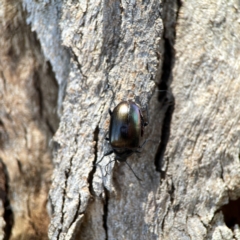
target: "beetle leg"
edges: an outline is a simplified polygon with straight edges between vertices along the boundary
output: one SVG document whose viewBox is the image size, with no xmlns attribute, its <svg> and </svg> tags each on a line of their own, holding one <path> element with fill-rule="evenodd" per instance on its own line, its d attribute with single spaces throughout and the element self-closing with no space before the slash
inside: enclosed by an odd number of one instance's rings
<svg viewBox="0 0 240 240">
<path fill-rule="evenodd" d="M 109 137 L 105 137 L 108 135 L 109 131 L 107 131 L 104 137 L 105 139 L 105 140 L 109 141 Z"/>
<path fill-rule="evenodd" d="M 147 116 L 147 120 L 148 121 L 144 122 L 144 127 L 146 127 L 149 123 L 149 114 L 148 107 L 146 105 Z"/>
<path fill-rule="evenodd" d="M 143 147 L 149 140 L 150 139 L 146 139 L 140 147 L 139 145 L 139 148 L 143 148 Z"/>
<path fill-rule="evenodd" d="M 105 178 L 106 176 L 106 175 L 110 175 L 108 172 L 108 168 L 109 164 L 110 164 L 116 160 L 114 159 L 115 160 L 111 160 L 105 167 L 105 171 L 106 173 Z"/>
<path fill-rule="evenodd" d="M 108 174 L 109 176 L 108 171 L 108 166 L 109 162 L 106 166 L 105 164 L 105 173 L 104 177 L 106 177 Z"/>
<path fill-rule="evenodd" d="M 145 122 L 144 120 L 144 118 L 141 113 L 141 117 L 143 124 L 142 124 L 145 128 L 149 123 L 149 113 L 147 105 L 146 105 L 145 109 L 141 111 L 146 111 L 147 113 L 147 118 Z"/>
<path fill-rule="evenodd" d="M 139 178 L 135 173 L 131 167 L 126 160 L 125 162 L 128 166 L 135 176 L 139 181 L 141 181 L 143 180 Z"/>
<path fill-rule="evenodd" d="M 101 159 L 96 163 L 95 162 L 95 166 L 101 162 L 105 156 L 107 156 L 113 153 L 113 150 L 108 151 L 110 152 L 105 153 Z"/>
<path fill-rule="evenodd" d="M 139 145 L 139 149 L 142 149 L 143 147 L 150 139 L 146 139 L 140 147 Z M 143 151 L 136 150 L 133 152 L 137 153 L 141 153 Z"/>
</svg>

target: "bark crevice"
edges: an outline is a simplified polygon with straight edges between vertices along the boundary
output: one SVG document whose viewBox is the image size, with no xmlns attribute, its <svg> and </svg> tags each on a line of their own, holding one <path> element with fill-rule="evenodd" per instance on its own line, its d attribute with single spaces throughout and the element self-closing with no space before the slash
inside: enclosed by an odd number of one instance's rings
<svg viewBox="0 0 240 240">
<path fill-rule="evenodd" d="M 64 173 L 65 177 L 65 180 L 63 192 L 62 197 L 61 215 L 61 217 L 60 221 L 61 225 L 63 225 L 64 219 L 64 211 L 65 201 L 66 195 L 67 183 L 70 170 L 71 169 L 67 169 L 67 171 L 66 169 Z M 57 234 L 57 239 L 60 239 L 61 231 L 62 233 L 62 228 L 59 228 L 58 235 Z M 72 160 L 71 158 L 71 160 L 70 163 Z"/>
<path fill-rule="evenodd" d="M 158 100 L 163 106 L 166 105 L 165 115 L 162 126 L 160 143 L 157 150 L 155 157 L 155 163 L 156 171 L 161 172 L 161 178 L 165 179 L 166 168 L 162 170 L 164 154 L 166 149 L 170 134 L 171 121 L 175 103 L 175 99 L 169 88 L 172 80 L 172 71 L 174 66 L 175 60 L 175 52 L 174 47 L 176 35 L 176 25 L 180 8 L 181 8 L 181 2 L 182 1 L 178 0 L 168 5 L 167 1 L 163 2 L 163 12 L 162 10 L 163 17 L 163 21 L 164 29 L 162 39 L 163 37 L 163 47 L 164 51 L 163 55 L 161 75 L 158 85 L 159 92 L 158 96 Z M 169 14 L 170 16 L 176 4 L 177 8 L 175 14 L 175 19 L 170 21 L 174 23 L 169 25 Z"/>
<path fill-rule="evenodd" d="M 233 231 L 235 225 L 239 225 L 240 227 L 240 198 L 236 200 L 230 200 L 229 203 L 221 207 L 221 210 L 223 214 L 225 223 L 227 227 Z"/>
<path fill-rule="evenodd" d="M 70 162 L 69 166 L 64 172 L 65 179 L 63 192 L 62 197 L 62 204 L 60 214 L 61 212 L 60 224 L 63 225 L 64 221 L 64 211 L 66 196 L 67 191 L 68 179 L 71 174 L 72 162 L 77 150 L 75 150 L 75 152 L 72 156 L 69 162 Z M 59 228 L 57 236 L 57 239 L 60 239 L 61 237 L 61 235 L 63 228 Z M 78 145 L 77 143 L 77 139 L 75 136 L 75 144 L 73 145 L 77 146 Z"/>
<path fill-rule="evenodd" d="M 172 115 L 174 110 L 174 98 L 172 95 L 172 102 L 167 108 L 163 122 L 162 127 L 161 138 L 160 143 L 157 150 L 155 157 L 155 163 L 156 171 L 160 172 L 161 174 L 161 179 L 165 179 L 166 172 L 167 170 L 167 166 L 163 171 L 162 167 L 164 159 L 164 154 L 166 149 L 170 134 L 171 124 Z"/>
<path fill-rule="evenodd" d="M 10 200 L 8 194 L 9 196 L 9 179 L 8 175 L 7 168 L 1 158 L 0 159 L 0 169 L 1 173 L 0 186 L 0 200 L 2 201 L 4 210 L 3 216 L 5 223 L 4 229 L 3 229 L 5 236 L 4 235 L 4 240 L 6 240 L 10 239 L 12 229 L 14 221 L 14 217 L 11 206 Z"/>
<path fill-rule="evenodd" d="M 94 150 L 94 156 L 95 156 L 94 158 L 92 170 L 89 173 L 88 178 L 89 190 L 92 195 L 94 195 L 93 184 L 92 186 L 93 181 L 93 177 L 95 172 L 96 172 L 96 164 L 98 157 L 98 144 L 99 138 L 98 140 L 99 130 L 99 125 L 97 125 L 97 127 L 95 129 L 94 133 L 94 137 L 93 139 L 95 143 Z"/>
<path fill-rule="evenodd" d="M 108 211 L 109 195 L 108 191 L 104 186 L 105 198 L 103 208 L 103 213 L 104 211 L 103 218 L 103 227 L 105 231 L 106 236 L 106 240 L 108 240 L 108 227 L 107 223 L 108 217 Z"/>
</svg>

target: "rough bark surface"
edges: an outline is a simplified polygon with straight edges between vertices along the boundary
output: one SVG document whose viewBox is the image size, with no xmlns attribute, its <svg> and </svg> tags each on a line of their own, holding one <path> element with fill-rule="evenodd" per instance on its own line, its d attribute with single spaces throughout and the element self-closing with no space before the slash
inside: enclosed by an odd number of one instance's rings
<svg viewBox="0 0 240 240">
<path fill-rule="evenodd" d="M 143 2 L 93 1 L 81 3 L 66 1 L 60 24 L 62 29 L 63 44 L 71 49 L 72 55 L 70 72 L 63 109 L 63 113 L 60 126 L 54 139 L 60 145 L 55 160 L 56 167 L 54 172 L 52 188 L 50 194 L 50 200 L 53 207 L 52 219 L 48 235 L 52 239 L 71 239 L 75 236 L 81 239 L 103 239 L 108 236 L 111 238 L 125 231 L 126 224 L 130 224 L 141 211 L 137 211 L 137 215 L 133 214 L 136 209 L 131 206 L 141 191 L 145 193 L 138 199 L 139 203 L 144 202 L 148 194 L 136 180 L 134 176 L 124 164 L 120 165 L 109 172 L 116 173 L 114 177 L 116 184 L 112 180 L 113 174 L 104 177 L 99 167 L 92 167 L 95 162 L 99 160 L 107 149 L 104 138 L 109 121 L 108 108 L 113 108 L 119 101 L 139 96 L 139 101 L 144 107 L 147 103 L 155 86 L 154 80 L 159 77 L 160 67 L 160 39 L 162 32 L 162 22 L 160 17 L 161 7 L 159 1 Z M 155 173 L 153 162 L 142 161 L 132 158 L 131 165 L 144 180 L 145 188 L 150 184 L 152 175 L 156 178 L 159 174 Z M 138 237 L 142 236 L 138 227 L 133 227 L 131 231 L 124 233 L 125 238 L 130 238 L 133 232 Z M 119 224 L 119 228 L 113 228 L 111 224 L 115 225 L 114 216 Z M 104 166 L 108 162 L 108 158 L 100 164 Z M 142 223 L 140 217 L 134 224 Z M 126 221 L 121 220 L 127 216 Z M 128 208 L 129 212 L 123 210 Z"/>
<path fill-rule="evenodd" d="M 47 230 L 49 222 L 49 218 L 46 207 L 49 188 L 51 181 L 52 168 L 51 153 L 49 144 L 53 134 L 56 131 L 58 123 L 57 110 L 57 97 L 58 87 L 50 66 L 45 60 L 36 36 L 30 29 L 26 22 L 26 12 L 23 10 L 21 2 L 17 1 L 2 0 L 0 4 L 1 17 L 0 20 L 0 63 L 0 210 L 0 239 L 47 239 Z"/>
<path fill-rule="evenodd" d="M 240 79 L 239 75 L 240 67 L 239 53 L 240 49 L 239 39 L 240 35 L 240 24 L 239 1 L 190 1 L 184 2 L 179 12 L 175 47 L 176 53 L 173 74 L 172 90 L 175 98 L 175 109 L 172 120 L 170 137 L 165 157 L 167 177 L 162 181 L 161 188 L 172 186 L 171 199 L 164 222 L 162 238 L 168 239 L 239 239 L 239 220 L 232 218 L 231 222 L 225 222 L 222 210 L 222 206 L 226 204 L 231 200 L 237 200 L 240 196 L 240 167 L 239 160 L 240 138 L 240 112 L 238 107 L 240 99 L 239 95 Z"/>
<path fill-rule="evenodd" d="M 54 170 L 49 198 L 51 221 L 48 234 L 50 239 L 162 239 L 166 240 L 193 239 L 229 240 L 240 239 L 240 167 L 239 160 L 240 138 L 239 103 L 240 73 L 240 5 L 239 0 L 177 1 L 168 0 L 130 1 L 91 0 L 87 1 L 54 0 L 36 1 L 25 0 L 21 2 L 1 0 L 0 9 L 2 15 L 0 38 L 0 105 L 0 234 L 16 239 L 46 239 L 48 219 L 45 206 L 52 165 L 48 142 L 56 130 L 57 118 L 53 111 L 56 106 L 56 93 L 58 89 L 58 108 L 61 115 L 60 125 L 54 137 L 55 155 L 53 160 Z M 99 164 L 95 165 L 110 148 L 104 139 L 108 130 L 109 120 L 108 110 L 124 99 L 132 99 L 149 108 L 150 124 L 145 130 L 144 139 L 150 139 L 142 150 L 141 156 L 133 155 L 127 160 L 134 171 L 143 181 L 139 182 L 126 164 L 114 161 L 105 167 L 115 156 L 107 156 Z M 50 69 L 53 69 L 59 88 L 54 83 L 54 76 Z M 161 92 L 156 92 L 156 82 Z"/>
<path fill-rule="evenodd" d="M 124 2 L 88 2 L 80 4 L 66 0 L 61 21 L 63 44 L 72 50 L 72 63 L 61 124 L 54 141 L 60 143 L 55 161 L 56 165 L 50 197 L 53 208 L 53 215 L 49 231 L 50 239 L 231 239 L 238 238 L 239 232 L 238 222 L 232 226 L 226 226 L 222 208 L 230 200 L 236 200 L 239 196 L 239 112 L 236 106 L 238 102 L 238 41 L 239 15 L 237 2 L 232 1 L 215 3 L 211 1 L 203 2 L 189 1 L 185 3 L 167 1 L 163 3 L 163 12 L 159 2 Z M 144 181 L 140 184 L 125 164 L 114 162 L 108 168 L 109 175 L 105 175 L 105 166 L 113 157 L 107 157 L 101 163 L 102 168 L 92 166 L 108 150 L 103 138 L 109 122 L 106 110 L 123 99 L 140 97 L 142 104 L 150 104 L 150 125 L 145 136 L 157 142 L 161 138 L 161 144 L 146 144 L 140 159 L 134 156 L 129 159 L 132 168 Z M 153 89 L 151 80 L 159 80 L 162 58 L 164 61 L 160 86 L 167 86 L 167 81 L 172 83 L 173 95 L 176 103 L 171 126 L 171 132 L 164 159 L 162 157 L 168 139 L 169 127 L 173 105 L 159 112 L 161 105 L 153 100 L 147 103 Z M 162 35 L 161 11 L 165 26 L 165 31 Z M 159 40 L 161 35 L 164 41 Z"/>
</svg>

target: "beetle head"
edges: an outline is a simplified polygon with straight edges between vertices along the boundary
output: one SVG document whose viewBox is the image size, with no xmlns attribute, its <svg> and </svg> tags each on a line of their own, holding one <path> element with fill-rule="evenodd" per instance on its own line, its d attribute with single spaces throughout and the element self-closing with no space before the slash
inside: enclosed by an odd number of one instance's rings
<svg viewBox="0 0 240 240">
<path fill-rule="evenodd" d="M 115 156 L 115 160 L 117 160 L 121 162 L 125 162 L 128 157 L 132 155 L 134 151 L 129 149 L 114 149 Z"/>
</svg>

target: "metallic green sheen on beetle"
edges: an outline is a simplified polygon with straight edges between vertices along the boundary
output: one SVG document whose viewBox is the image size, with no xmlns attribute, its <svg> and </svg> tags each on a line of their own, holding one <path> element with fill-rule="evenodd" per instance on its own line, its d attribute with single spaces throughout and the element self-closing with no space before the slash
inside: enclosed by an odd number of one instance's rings
<svg viewBox="0 0 240 240">
<path fill-rule="evenodd" d="M 146 142 L 146 140 L 140 147 L 140 140 L 143 135 L 144 131 L 144 127 L 148 125 L 148 122 L 144 122 L 143 114 L 139 106 L 135 102 L 128 100 L 130 101 L 124 101 L 120 103 L 115 107 L 112 112 L 109 108 L 109 113 L 111 117 L 109 129 L 109 138 L 106 138 L 109 142 L 112 148 L 111 150 L 104 154 L 100 161 L 97 162 L 96 165 L 102 161 L 104 157 L 109 155 L 115 152 L 115 159 L 121 162 L 125 162 L 129 167 L 137 179 L 141 181 L 141 180 L 134 172 L 130 165 L 128 163 L 126 159 L 134 153 L 139 153 L 139 151 Z"/>
<path fill-rule="evenodd" d="M 117 105 L 113 111 L 111 115 L 111 120 L 109 130 L 109 138 L 111 146 L 115 149 L 121 148 L 125 148 L 134 149 L 139 147 L 140 139 L 140 138 L 143 134 L 143 124 L 142 126 L 143 118 L 139 108 L 135 103 L 131 102 L 124 101 Z"/>
<path fill-rule="evenodd" d="M 131 101 L 123 101 L 116 106 L 113 111 L 109 111 L 111 117 L 109 129 L 109 141 L 112 148 L 112 152 L 114 152 L 116 156 L 116 160 L 123 161 L 135 152 L 139 152 L 138 150 L 141 148 L 140 143 L 141 138 L 144 132 L 144 128 L 147 124 L 147 122 L 144 122 L 142 112 L 139 106 L 135 103 Z"/>
</svg>

